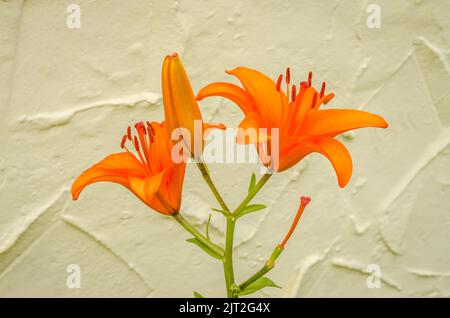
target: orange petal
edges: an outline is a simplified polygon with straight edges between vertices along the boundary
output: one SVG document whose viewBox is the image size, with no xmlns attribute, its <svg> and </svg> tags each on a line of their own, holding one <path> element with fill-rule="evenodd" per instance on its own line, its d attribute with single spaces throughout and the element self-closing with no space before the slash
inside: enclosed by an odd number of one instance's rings
<svg viewBox="0 0 450 318">
<path fill-rule="evenodd" d="M 277 91 L 275 82 L 265 75 L 258 71 L 244 67 L 239 67 L 227 72 L 237 77 L 248 92 L 252 97 L 255 102 L 256 107 L 261 116 L 269 121 L 278 122 L 278 123 L 282 121 L 284 110 L 284 105 L 288 105 L 287 98 L 283 91 Z"/>
<path fill-rule="evenodd" d="M 263 142 L 269 139 L 268 132 L 261 128 L 261 120 L 259 115 L 254 112 L 249 112 L 246 116 L 240 123 L 238 128 L 238 132 L 236 138 L 236 142 L 239 144 L 254 144 Z"/>
<path fill-rule="evenodd" d="M 163 123 L 155 122 L 150 122 L 151 126 L 155 134 L 154 137 L 155 141 L 149 143 L 149 156 L 152 175 L 162 171 L 163 168 L 173 163 L 171 156 L 171 151 L 172 143 L 169 136 L 167 132 L 167 122 L 161 122 Z"/>
<path fill-rule="evenodd" d="M 332 164 L 337 176 L 339 187 L 345 187 L 349 180 L 352 174 L 352 160 L 348 151 L 344 145 L 336 139 L 330 138 L 324 138 L 315 143 L 305 141 L 301 142 L 294 146 L 288 151 L 285 153 L 280 155 L 280 162 L 278 171 L 282 171 L 291 167 L 300 161 L 307 155 L 313 152 L 317 152 L 323 154 Z"/>
<path fill-rule="evenodd" d="M 164 178 L 163 178 L 161 186 L 158 191 L 158 196 L 151 200 L 150 205 L 152 208 L 162 213 L 169 214 L 173 214 L 174 211 L 178 211 L 180 210 L 182 195 L 182 190 L 186 164 L 182 163 L 180 164 L 174 164 L 167 168 Z M 159 200 L 161 198 L 171 207 L 169 211 L 166 205 L 161 204 Z"/>
<path fill-rule="evenodd" d="M 302 124 L 306 115 L 311 108 L 314 96 L 317 92 L 313 87 L 309 87 L 303 93 L 301 98 L 297 98 L 294 105 L 295 109 L 292 120 L 289 125 L 290 129 L 289 131 L 293 134 L 298 131 Z"/>
<path fill-rule="evenodd" d="M 129 178 L 130 188 L 144 203 L 148 204 L 152 200 L 154 195 L 158 190 L 160 188 L 161 182 L 164 176 L 165 172 L 164 171 L 150 177 L 139 178 L 130 176 Z"/>
<path fill-rule="evenodd" d="M 229 99 L 239 106 L 245 115 L 254 109 L 254 103 L 251 96 L 244 90 L 238 86 L 230 83 L 222 82 L 216 82 L 208 85 L 204 87 L 198 92 L 197 97 L 198 100 L 202 100 L 206 97 L 217 96 L 221 96 Z"/>
<path fill-rule="evenodd" d="M 320 136 L 322 135 L 332 137 L 349 130 L 366 127 L 371 127 L 386 128 L 388 125 L 384 119 L 381 116 L 363 111 L 350 109 L 329 109 L 325 110 L 320 110 L 316 112 L 312 112 L 307 115 L 301 128 L 301 134 L 308 136 Z"/>
<path fill-rule="evenodd" d="M 333 166 L 337 176 L 339 186 L 342 188 L 346 186 L 350 179 L 352 174 L 352 159 L 350 154 L 345 146 L 339 141 L 335 139 L 331 138 L 327 138 L 321 140 L 317 143 L 321 150 L 320 152 L 328 158 Z"/>
<path fill-rule="evenodd" d="M 76 200 L 83 189 L 90 184 L 97 182 L 106 181 L 118 183 L 128 188 L 129 186 L 128 175 L 139 176 L 143 176 L 145 172 L 140 162 L 130 153 L 126 152 L 127 153 L 117 153 L 108 156 L 101 161 L 85 171 L 81 175 L 77 177 L 72 186 L 71 191 L 73 199 Z"/>
</svg>

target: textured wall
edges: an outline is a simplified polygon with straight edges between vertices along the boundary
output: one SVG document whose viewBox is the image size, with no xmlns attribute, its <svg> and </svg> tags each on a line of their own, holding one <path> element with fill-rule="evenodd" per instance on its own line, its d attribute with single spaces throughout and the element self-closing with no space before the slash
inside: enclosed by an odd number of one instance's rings
<svg viewBox="0 0 450 318">
<path fill-rule="evenodd" d="M 80 172 L 109 153 L 117 151 L 125 126 L 141 119 L 162 120 L 160 69 L 164 55 L 178 50 L 196 90 L 210 81 L 230 80 L 223 69 L 244 65 L 259 69 L 274 77 L 290 65 L 295 82 L 304 78 L 309 70 L 315 71 L 315 81 L 327 81 L 329 90 L 337 93 L 331 107 L 355 107 L 383 115 L 391 125 L 388 130 L 364 129 L 341 137 L 353 155 L 354 173 L 348 188 L 338 188 L 330 163 L 319 155 L 312 155 L 287 173 L 276 175 L 254 201 L 271 207 L 238 223 L 235 265 L 239 282 L 257 269 L 286 232 L 296 210 L 300 193 L 314 198 L 271 276 L 284 289 L 267 289 L 258 296 L 450 296 L 450 129 L 450 0 L 375 1 L 381 8 L 381 29 L 366 27 L 368 1 L 228 1 L 165 1 L 91 1 L 13 0 L 0 2 L 0 296 L 191 296 L 194 289 L 208 296 L 224 296 L 223 268 L 195 247 L 185 243 L 186 233 L 172 220 L 146 209 L 128 190 L 113 184 L 96 184 L 85 191 L 78 202 L 71 202 L 68 190 L 72 181 Z M 189 166 L 184 191 L 183 214 L 203 229 L 210 209 L 217 206 L 196 169 Z M 232 206 L 238 204 L 257 165 L 227 165 L 210 165 L 221 191 Z M 236 126 L 242 116 L 236 106 L 217 97 L 200 103 L 206 119 Z M 81 8 L 81 29 L 69 29 L 66 25 L 68 3 L 78 3 Z M 368 264 L 378 264 L 382 272 L 382 288 L 369 289 L 366 284 Z M 78 264 L 81 269 L 81 288 L 69 289 L 66 285 L 68 264 Z M 220 215 L 213 215 L 213 238 L 222 241 L 224 224 Z"/>
</svg>

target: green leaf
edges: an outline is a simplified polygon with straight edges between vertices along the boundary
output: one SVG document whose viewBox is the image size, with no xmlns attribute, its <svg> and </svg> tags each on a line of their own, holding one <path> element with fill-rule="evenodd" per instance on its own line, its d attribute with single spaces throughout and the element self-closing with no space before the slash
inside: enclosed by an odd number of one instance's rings
<svg viewBox="0 0 450 318">
<path fill-rule="evenodd" d="M 254 282 L 248 286 L 243 290 L 239 292 L 239 295 L 246 295 L 254 293 L 266 287 L 272 287 L 281 288 L 281 287 L 277 285 L 277 284 L 267 277 L 263 276 L 259 278 Z"/>
<path fill-rule="evenodd" d="M 196 238 L 191 238 L 186 240 L 187 242 L 195 244 L 208 254 L 213 257 L 217 259 L 222 259 L 222 257 L 208 247 Z"/>
<path fill-rule="evenodd" d="M 209 214 L 208 220 L 206 226 L 206 236 L 208 240 L 210 240 L 209 231 L 209 227 L 211 219 L 211 214 Z"/>
<path fill-rule="evenodd" d="M 239 213 L 239 217 L 243 216 L 243 215 L 258 211 L 263 209 L 266 208 L 266 205 L 260 204 L 251 204 L 253 205 L 248 205 Z"/>
<path fill-rule="evenodd" d="M 251 192 L 254 187 L 255 187 L 256 183 L 256 176 L 254 172 L 251 177 L 251 180 L 249 185 L 248 192 Z"/>
<path fill-rule="evenodd" d="M 199 293 L 195 291 L 193 291 L 193 293 L 196 299 L 197 298 L 204 298 L 204 296 Z"/>
</svg>

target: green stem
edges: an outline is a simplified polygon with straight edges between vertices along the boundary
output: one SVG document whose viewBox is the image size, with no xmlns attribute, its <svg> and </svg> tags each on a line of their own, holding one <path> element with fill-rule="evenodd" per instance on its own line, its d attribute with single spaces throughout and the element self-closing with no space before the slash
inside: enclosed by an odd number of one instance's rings
<svg viewBox="0 0 450 318">
<path fill-rule="evenodd" d="M 246 197 L 241 203 L 238 207 L 233 213 L 233 216 L 234 214 L 236 218 L 238 218 L 241 212 L 267 182 L 270 178 L 272 175 L 271 173 L 267 173 L 262 176 L 258 182 L 248 193 Z"/>
<path fill-rule="evenodd" d="M 234 278 L 233 261 L 233 246 L 235 226 L 235 220 L 232 216 L 227 219 L 226 231 L 225 250 L 223 263 L 225 278 L 227 294 L 227 298 L 233 298 L 235 297 L 234 293 L 233 288 L 235 284 Z"/>
<path fill-rule="evenodd" d="M 223 210 L 228 213 L 230 213 L 230 211 L 217 189 L 209 174 L 208 169 L 205 163 L 201 162 L 196 162 L 196 164 L 202 175 L 206 183 L 207 183 L 213 194 Z"/>
<path fill-rule="evenodd" d="M 259 191 L 270 178 L 271 174 L 264 174 L 255 186 L 252 188 L 236 210 L 227 217 L 226 239 L 224 259 L 224 267 L 227 295 L 230 298 L 238 298 L 236 291 L 240 289 L 235 284 L 234 278 L 233 261 L 233 243 L 234 239 L 235 223 L 240 213 L 247 205 Z"/>
<path fill-rule="evenodd" d="M 239 215 L 242 211 L 253 198 L 270 178 L 272 174 L 264 174 L 255 186 L 250 191 L 235 211 L 232 213 L 222 198 L 209 174 L 206 164 L 202 162 L 196 162 L 198 168 L 202 174 L 203 178 L 208 185 L 216 199 L 225 213 L 224 214 L 227 219 L 225 245 L 225 251 L 216 245 L 210 247 L 212 243 L 188 223 L 181 216 L 175 216 L 178 222 L 184 227 L 193 235 L 212 250 L 221 255 L 223 255 L 223 263 L 226 287 L 227 297 L 232 298 L 236 298 L 239 287 L 235 285 L 233 263 L 233 246 L 235 227 L 235 223 Z M 218 253 L 216 250 L 217 248 L 221 250 Z"/>
<path fill-rule="evenodd" d="M 203 244 L 218 255 L 223 256 L 224 254 L 224 250 L 218 245 L 209 240 L 193 226 L 179 213 L 172 215 L 177 222 L 182 226 L 197 239 Z"/>
<path fill-rule="evenodd" d="M 261 269 L 245 281 L 239 285 L 239 290 L 243 290 L 257 280 L 268 272 L 275 266 L 275 262 L 283 250 L 279 244 L 274 250 L 272 254 Z"/>
</svg>

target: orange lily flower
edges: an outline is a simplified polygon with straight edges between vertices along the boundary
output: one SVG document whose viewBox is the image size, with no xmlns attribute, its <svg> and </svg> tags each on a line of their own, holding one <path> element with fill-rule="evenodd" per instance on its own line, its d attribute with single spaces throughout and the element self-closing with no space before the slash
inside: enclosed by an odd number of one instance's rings
<svg viewBox="0 0 450 318">
<path fill-rule="evenodd" d="M 134 193 L 144 203 L 155 210 L 163 214 L 170 215 L 176 214 L 180 210 L 182 187 L 186 164 L 182 163 L 177 164 L 172 161 L 171 154 L 173 145 L 167 132 L 167 123 L 149 122 L 140 122 L 135 125 L 136 135 L 132 136 L 132 130 L 129 126 L 121 142 L 121 148 L 126 151 L 112 154 L 85 171 L 74 181 L 71 191 L 73 199 L 77 200 L 81 191 L 87 186 L 95 182 L 106 181 L 117 183 L 122 185 Z M 128 148 L 126 143 L 130 143 L 132 147 Z"/>
<path fill-rule="evenodd" d="M 203 137 L 207 130 L 214 128 L 225 129 L 224 124 L 209 124 L 203 123 L 201 114 L 187 74 L 177 53 L 165 57 L 162 69 L 162 90 L 163 96 L 165 117 L 167 122 L 167 127 L 170 135 L 175 130 L 181 129 L 178 132 L 178 137 L 181 136 L 191 155 L 196 158 L 200 157 L 204 146 Z"/>
<path fill-rule="evenodd" d="M 210 84 L 201 89 L 197 96 L 198 101 L 210 96 L 220 96 L 228 98 L 239 106 L 246 116 L 239 125 L 242 130 L 263 128 L 267 129 L 267 135 L 252 139 L 244 138 L 238 134 L 237 142 L 260 144 L 264 141 L 271 138 L 271 128 L 277 128 L 279 137 L 278 151 L 278 162 L 270 162 L 266 164 L 278 172 L 288 169 L 313 152 L 321 153 L 331 162 L 337 175 L 339 187 L 344 187 L 350 179 L 352 172 L 352 159 L 346 147 L 339 141 L 333 138 L 342 133 L 356 128 L 371 127 L 386 128 L 389 124 L 380 116 L 363 111 L 350 109 L 331 109 L 321 110 L 320 106 L 327 103 L 333 98 L 334 94 L 325 94 L 325 83 L 323 83 L 319 93 L 312 85 L 312 73 L 309 73 L 308 81 L 301 82 L 298 91 L 296 86 L 290 84 L 290 69 L 286 69 L 286 92 L 281 89 L 283 75 L 278 76 L 277 84 L 265 75 L 255 70 L 244 67 L 239 67 L 231 71 L 226 72 L 237 77 L 244 88 L 225 82 L 218 82 Z M 259 146 L 258 152 L 262 161 L 267 154 L 262 154 Z"/>
</svg>

